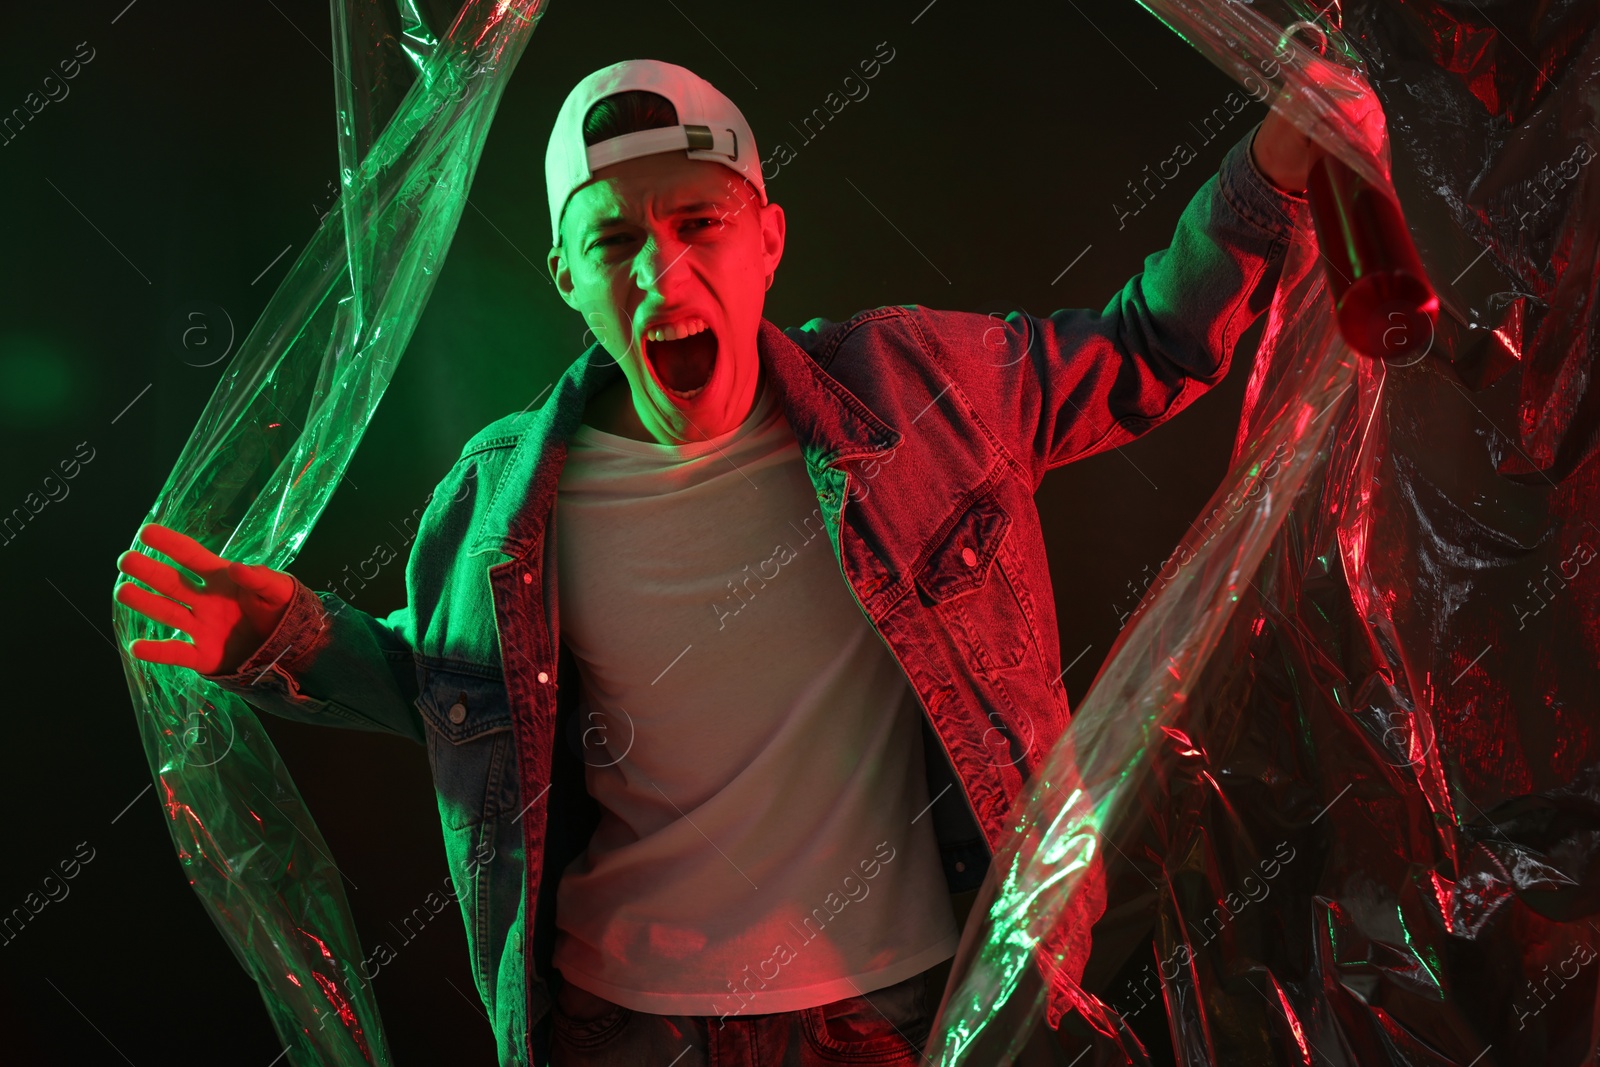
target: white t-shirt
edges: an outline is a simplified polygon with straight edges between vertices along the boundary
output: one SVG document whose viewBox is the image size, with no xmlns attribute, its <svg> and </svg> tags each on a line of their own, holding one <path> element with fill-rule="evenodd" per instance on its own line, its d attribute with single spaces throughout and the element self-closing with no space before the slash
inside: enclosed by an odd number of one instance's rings
<svg viewBox="0 0 1600 1067">
<path fill-rule="evenodd" d="M 583 424 L 572 437 L 555 504 L 561 632 L 577 659 L 585 700 L 581 709 L 587 786 L 603 813 L 589 846 L 564 872 L 557 891 L 555 963 L 567 981 L 629 1008 L 659 1014 L 736 1015 L 798 1010 L 892 985 L 954 955 L 958 939 L 928 807 L 918 703 L 909 683 L 844 582 L 792 429 L 767 385 L 741 426 L 712 440 L 677 446 L 630 440 Z"/>
</svg>

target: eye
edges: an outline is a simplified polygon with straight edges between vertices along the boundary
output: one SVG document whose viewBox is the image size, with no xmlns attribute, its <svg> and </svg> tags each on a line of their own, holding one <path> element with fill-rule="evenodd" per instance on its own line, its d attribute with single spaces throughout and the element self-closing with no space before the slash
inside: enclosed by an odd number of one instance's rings
<svg viewBox="0 0 1600 1067">
<path fill-rule="evenodd" d="M 720 228 L 723 224 L 723 218 L 712 216 L 704 216 L 702 217 L 694 217 L 686 220 L 684 225 L 686 229 L 696 232 L 705 232 Z"/>
<path fill-rule="evenodd" d="M 606 262 L 611 262 L 625 256 L 636 242 L 635 235 L 627 231 L 617 231 L 598 237 L 589 244 L 587 252 Z"/>
</svg>

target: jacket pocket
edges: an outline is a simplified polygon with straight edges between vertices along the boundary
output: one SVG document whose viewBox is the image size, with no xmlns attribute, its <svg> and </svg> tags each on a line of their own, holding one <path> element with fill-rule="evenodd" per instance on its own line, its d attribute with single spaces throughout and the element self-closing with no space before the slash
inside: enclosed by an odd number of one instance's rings
<svg viewBox="0 0 1600 1067">
<path fill-rule="evenodd" d="M 421 713 L 427 737 L 427 745 L 442 822 L 452 829 L 467 829 L 508 812 L 515 803 L 516 773 L 508 692 L 502 679 L 456 669 L 425 666 L 416 704 Z"/>
<path fill-rule="evenodd" d="M 1023 662 L 1030 639 L 1028 623 L 1013 589 L 1011 577 L 1004 572 L 1002 546 L 1013 521 L 993 496 L 985 496 L 966 508 L 915 577 L 922 601 L 945 627 L 957 651 L 975 672 L 985 674 L 1012 669 Z"/>
</svg>

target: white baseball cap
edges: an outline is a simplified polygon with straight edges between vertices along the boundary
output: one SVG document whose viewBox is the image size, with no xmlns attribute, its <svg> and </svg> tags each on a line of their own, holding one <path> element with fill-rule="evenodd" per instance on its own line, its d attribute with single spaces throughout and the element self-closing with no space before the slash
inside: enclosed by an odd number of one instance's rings
<svg viewBox="0 0 1600 1067">
<path fill-rule="evenodd" d="M 564 101 L 556 119 L 547 150 L 545 167 L 552 226 L 552 247 L 560 243 L 560 221 L 569 197 L 603 167 L 640 156 L 671 151 L 685 151 L 687 158 L 721 163 L 740 174 L 757 190 L 763 205 L 767 199 L 754 137 L 744 117 L 732 101 L 704 79 L 683 67 L 661 61 L 640 59 L 620 62 L 592 73 L 577 84 Z M 583 124 L 592 106 L 609 96 L 634 90 L 651 91 L 669 100 L 675 109 L 680 125 L 634 132 L 589 145 L 584 144 Z"/>
</svg>

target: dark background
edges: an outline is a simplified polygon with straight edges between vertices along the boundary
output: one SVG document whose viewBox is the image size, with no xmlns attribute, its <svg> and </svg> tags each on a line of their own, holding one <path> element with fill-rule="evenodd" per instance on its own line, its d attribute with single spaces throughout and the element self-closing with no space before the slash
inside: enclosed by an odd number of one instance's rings
<svg viewBox="0 0 1600 1067">
<path fill-rule="evenodd" d="M 184 880 L 151 781 L 109 628 L 115 556 L 128 545 L 228 361 L 213 361 L 232 329 L 241 340 L 326 210 L 337 167 L 327 4 L 306 0 L 239 0 L 229 3 L 95 1 L 81 5 L 11 5 L 0 63 L 0 115 L 10 112 L 85 41 L 95 57 L 0 153 L 5 314 L 0 321 L 0 512 L 19 505 L 83 441 L 95 452 L 61 501 L 51 503 L 0 551 L 6 602 L 7 816 L 0 912 L 9 912 L 84 841 L 95 851 L 69 888 L 0 950 L 0 1059 L 7 1063 L 272 1064 L 281 1051 L 256 993 Z M 415 511 L 474 430 L 532 400 L 583 349 L 582 321 L 559 301 L 542 270 L 548 233 L 542 162 L 549 125 L 568 87 L 593 68 L 640 55 L 687 64 L 740 103 L 767 158 L 779 139 L 798 152 L 768 186 L 789 213 L 789 245 L 766 314 L 782 326 L 896 302 L 984 311 L 1102 305 L 1168 238 L 1185 201 L 1265 110 L 1254 103 L 1208 146 L 1188 126 L 1219 104 L 1233 85 L 1135 3 L 966 4 L 956 0 L 788 4 L 555 0 L 507 90 L 438 289 L 348 476 L 292 570 L 322 589 Z M 1076 705 L 1115 637 L 1128 583 L 1161 562 L 1226 469 L 1248 358 L 1182 418 L 1129 447 L 1053 472 L 1037 496 L 1052 557 L 1066 684 Z M 340 864 L 364 943 L 383 936 L 446 876 L 424 749 L 403 740 L 272 721 L 268 725 Z M 471 984 L 460 922 L 448 911 L 379 972 L 374 984 L 397 1063 L 491 1063 L 494 1046 Z M 883 42 L 895 50 L 863 100 L 850 104 L 808 145 L 790 129 Z M 1122 230 L 1112 204 L 1181 138 L 1202 153 Z M 353 602 L 378 615 L 402 603 L 402 570 L 388 567 Z M 214 331 L 210 350 L 181 340 L 196 321 Z"/>
</svg>

